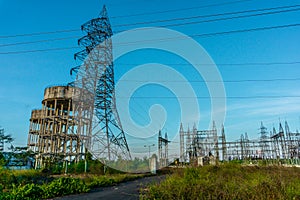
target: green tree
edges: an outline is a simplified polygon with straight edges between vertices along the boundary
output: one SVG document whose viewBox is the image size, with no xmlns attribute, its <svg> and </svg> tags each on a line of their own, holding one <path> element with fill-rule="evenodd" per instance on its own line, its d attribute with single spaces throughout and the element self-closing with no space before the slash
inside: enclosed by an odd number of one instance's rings
<svg viewBox="0 0 300 200">
<path fill-rule="evenodd" d="M 0 135 L 0 142 L 2 143 L 3 147 L 4 150 L 4 144 L 10 143 L 11 145 L 11 147 L 13 147 L 12 143 L 14 140 L 10 134 L 6 135 L 5 136 L 4 131 L 5 130 L 1 129 L 2 131 Z M 11 155 L 8 154 L 8 157 L 6 158 L 3 153 L 4 152 L 0 152 L 0 166 L 6 166 L 9 162 L 11 158 Z"/>
</svg>

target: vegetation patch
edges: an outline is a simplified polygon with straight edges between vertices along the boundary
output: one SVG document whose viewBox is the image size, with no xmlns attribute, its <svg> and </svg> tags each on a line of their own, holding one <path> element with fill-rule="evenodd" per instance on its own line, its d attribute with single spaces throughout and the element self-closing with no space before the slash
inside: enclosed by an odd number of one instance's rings
<svg viewBox="0 0 300 200">
<path fill-rule="evenodd" d="M 188 168 L 180 170 L 172 175 L 168 176 L 165 180 L 158 184 L 150 185 L 147 189 L 142 191 L 140 197 L 142 199 L 224 199 L 285 199 L 300 199 L 300 169 L 293 167 L 263 166 L 243 166 L 239 164 L 230 164 L 230 163 L 217 166 L 207 166 L 196 168 Z"/>
<path fill-rule="evenodd" d="M 84 193 L 88 192 L 93 188 L 109 186 L 114 185 L 118 183 L 136 179 L 140 178 L 145 176 L 145 174 L 123 174 L 101 175 L 96 174 L 92 175 L 91 174 L 65 175 L 59 175 L 53 176 L 42 172 L 43 170 L 39 171 L 35 170 L 10 170 L 1 168 L 0 171 L 0 200 L 30 200 L 45 199 L 73 194 Z"/>
</svg>

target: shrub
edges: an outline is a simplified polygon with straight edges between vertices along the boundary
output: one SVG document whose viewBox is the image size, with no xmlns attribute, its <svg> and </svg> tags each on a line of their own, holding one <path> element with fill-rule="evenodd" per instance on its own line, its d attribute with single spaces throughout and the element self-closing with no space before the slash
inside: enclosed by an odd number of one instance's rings
<svg viewBox="0 0 300 200">
<path fill-rule="evenodd" d="M 88 186 L 85 184 L 83 180 L 79 179 L 72 178 L 68 178 L 62 177 L 63 178 L 59 178 L 53 181 L 48 185 L 44 185 L 44 198 L 49 198 L 66 195 L 71 194 L 82 193 L 87 192 L 90 190 Z"/>
<path fill-rule="evenodd" d="M 43 188 L 41 186 L 33 184 L 26 184 L 26 185 L 18 187 L 14 187 L 10 195 L 11 197 L 9 198 L 13 197 L 13 199 L 18 200 L 18 199 L 23 200 L 28 199 L 39 199 L 43 196 L 44 192 Z"/>
</svg>

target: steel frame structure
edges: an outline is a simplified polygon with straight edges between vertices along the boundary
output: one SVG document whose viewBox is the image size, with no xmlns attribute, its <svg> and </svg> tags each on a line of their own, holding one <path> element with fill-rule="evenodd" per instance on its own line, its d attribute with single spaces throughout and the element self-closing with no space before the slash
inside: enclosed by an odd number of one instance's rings
<svg viewBox="0 0 300 200">
<path fill-rule="evenodd" d="M 165 134 L 165 138 L 162 137 L 161 129 L 160 131 L 159 129 L 158 140 L 158 154 L 159 166 L 160 168 L 168 166 L 168 143 L 170 143 L 169 139 L 168 141 L 168 136 L 166 132 Z"/>
<path fill-rule="evenodd" d="M 210 154 L 210 153 L 215 155 L 215 156 L 219 157 L 219 147 L 218 143 L 217 130 L 214 122 L 213 121 L 213 126 L 211 130 L 197 130 L 196 125 L 193 126 L 192 133 L 188 127 L 188 130 L 184 132 L 183 127 L 181 123 L 180 130 L 180 154 L 181 162 L 191 162 L 191 160 L 193 160 L 197 157 L 201 156 L 203 157 Z"/>
<path fill-rule="evenodd" d="M 91 145 L 89 145 L 89 150 L 96 158 L 100 159 L 104 162 L 108 161 L 112 161 L 120 158 L 125 159 L 131 159 L 130 151 L 127 142 L 116 107 L 114 74 L 114 70 L 112 50 L 112 42 L 111 38 L 113 34 L 105 5 L 103 8 L 98 18 L 93 19 L 85 23 L 81 26 L 81 30 L 87 34 L 78 40 L 78 44 L 85 48 L 74 55 L 75 60 L 81 61 L 82 65 L 71 69 L 71 73 L 76 71 L 77 75 L 75 86 L 91 92 L 95 97 L 93 102 L 94 110 L 94 116 L 93 120 Z M 86 102 L 80 102 L 84 104 Z"/>
<path fill-rule="evenodd" d="M 260 138 L 249 140 L 247 133 L 241 134 L 240 139 L 233 141 L 226 141 L 224 125 L 221 129 L 221 136 L 217 135 L 216 127 L 214 124 L 212 130 L 197 130 L 194 125 L 192 134 L 189 129 L 185 132 L 181 123 L 180 129 L 180 156 L 181 162 L 192 162 L 198 159 L 196 157 L 207 157 L 211 154 L 218 159 L 225 160 L 251 160 L 255 159 L 266 160 L 289 160 L 292 162 L 299 162 L 300 156 L 300 133 L 291 133 L 287 122 L 285 122 L 285 132 L 281 123 L 279 123 L 278 133 L 275 128 L 268 134 L 267 129 L 261 122 L 260 133 Z"/>
</svg>

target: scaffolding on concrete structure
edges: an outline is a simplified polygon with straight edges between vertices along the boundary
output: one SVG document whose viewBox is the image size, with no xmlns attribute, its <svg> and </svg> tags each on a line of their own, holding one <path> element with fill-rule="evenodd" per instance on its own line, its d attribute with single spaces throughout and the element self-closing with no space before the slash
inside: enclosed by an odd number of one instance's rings
<svg viewBox="0 0 300 200">
<path fill-rule="evenodd" d="M 42 109 L 36 110 L 32 110 L 28 138 L 28 148 L 33 151 L 36 155 L 35 167 L 38 168 L 43 167 L 49 162 L 79 161 L 84 158 L 86 151 L 85 145 L 89 144 L 91 136 L 89 132 L 91 121 L 91 117 L 92 111 L 90 107 L 76 107 L 72 100 L 75 95 L 79 95 L 83 90 L 69 86 L 55 86 L 46 88 L 44 92 L 44 98 L 42 102 Z M 79 121 L 77 120 L 79 115 L 81 116 Z M 88 96 L 85 92 L 84 96 Z"/>
</svg>

